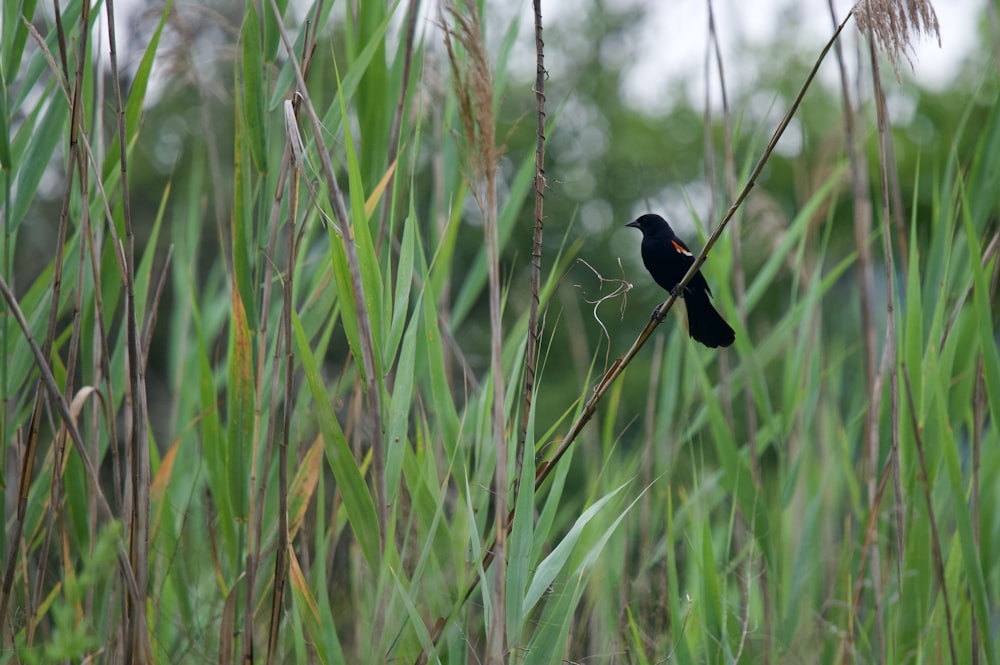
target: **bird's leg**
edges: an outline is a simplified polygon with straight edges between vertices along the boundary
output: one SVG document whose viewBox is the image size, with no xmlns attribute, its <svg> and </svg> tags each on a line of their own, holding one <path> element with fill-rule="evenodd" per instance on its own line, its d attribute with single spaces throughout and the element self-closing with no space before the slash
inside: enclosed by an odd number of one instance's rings
<svg viewBox="0 0 1000 665">
<path fill-rule="evenodd" d="M 651 319 L 656 319 L 662 322 L 662 321 L 665 316 L 665 311 L 661 317 L 661 309 L 665 303 L 661 303 L 655 307 L 651 315 Z M 683 293 L 678 290 L 678 284 L 668 291 L 675 300 L 683 297 Z"/>
</svg>

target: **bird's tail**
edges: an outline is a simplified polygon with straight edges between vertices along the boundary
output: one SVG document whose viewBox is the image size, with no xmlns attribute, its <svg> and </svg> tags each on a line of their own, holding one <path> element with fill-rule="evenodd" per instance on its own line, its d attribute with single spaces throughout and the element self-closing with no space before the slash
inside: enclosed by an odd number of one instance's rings
<svg viewBox="0 0 1000 665">
<path fill-rule="evenodd" d="M 692 338 L 708 347 L 728 347 L 734 342 L 735 336 L 734 331 L 713 306 L 707 291 L 688 291 L 683 295 L 688 315 L 689 332 Z"/>
</svg>

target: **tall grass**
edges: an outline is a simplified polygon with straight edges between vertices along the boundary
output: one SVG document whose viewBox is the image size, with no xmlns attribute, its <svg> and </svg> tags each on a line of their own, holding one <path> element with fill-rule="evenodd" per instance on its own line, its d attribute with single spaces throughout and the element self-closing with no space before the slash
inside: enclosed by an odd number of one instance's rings
<svg viewBox="0 0 1000 665">
<path fill-rule="evenodd" d="M 420 3 L 314 3 L 301 23 L 286 2 L 247 3 L 223 68 L 234 115 L 232 137 L 216 135 L 207 71 L 193 89 L 168 80 L 166 90 L 198 101 L 201 138 L 167 180 L 139 181 L 134 165 L 148 156 L 156 65 L 175 62 L 185 8 L 164 7 L 128 77 L 106 56 L 117 48 L 112 19 L 72 2 L 51 17 L 31 2 L 3 6 L 0 156 L 4 182 L 0 387 L 4 458 L 0 662 L 527 662 L 997 662 L 997 474 L 1000 467 L 1000 356 L 997 333 L 998 231 L 995 180 L 1000 168 L 1000 108 L 981 125 L 957 127 L 948 159 L 921 167 L 935 174 L 928 217 L 890 208 L 892 162 L 877 104 L 845 96 L 851 147 L 860 147 L 865 131 L 882 162 L 872 225 L 863 217 L 870 185 L 859 173 L 860 148 L 838 159 L 788 224 L 764 238 L 766 259 L 752 274 L 742 262 L 751 232 L 736 236 L 725 224 L 744 212 L 735 204 L 710 238 L 704 270 L 738 337 L 721 366 L 671 317 L 660 323 L 632 306 L 610 343 L 618 350 L 638 335 L 633 351 L 606 370 L 603 336 L 576 324 L 582 305 L 559 286 L 572 260 L 589 249 L 569 225 L 549 224 L 542 244 L 544 144 L 559 117 L 544 118 L 541 6 L 535 3 L 535 42 L 519 42 L 519 20 L 504 26 L 473 3 L 462 3 L 421 33 Z M 500 98 L 523 95 L 538 124 L 530 146 L 500 158 L 494 124 Z M 725 168 L 750 191 L 768 155 L 726 118 Z M 514 48 L 538 55 L 535 94 L 512 86 L 507 63 Z M 854 219 L 858 243 L 845 255 L 830 238 Z M 534 194 L 535 239 L 517 224 Z M 575 363 L 582 380 L 570 393 L 559 375 Z M 513 289 L 535 265 L 528 299 Z M 43 228 L 42 261 L 25 261 Z M 774 298 L 788 304 L 776 318 L 763 306 Z M 904 220 L 902 244 L 892 214 Z"/>
</svg>

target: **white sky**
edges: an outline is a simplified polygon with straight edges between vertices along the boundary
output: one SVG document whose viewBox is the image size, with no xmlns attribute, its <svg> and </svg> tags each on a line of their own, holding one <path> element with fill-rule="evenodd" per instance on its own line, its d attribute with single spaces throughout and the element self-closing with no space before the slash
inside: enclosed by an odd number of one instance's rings
<svg viewBox="0 0 1000 665">
<path fill-rule="evenodd" d="M 654 106 L 669 103 L 665 97 L 676 90 L 668 82 L 686 77 L 696 105 L 704 99 L 704 63 L 707 38 L 708 0 L 604 0 L 610 6 L 639 8 L 648 15 L 641 27 L 607 57 L 631 62 L 623 94 L 637 105 Z M 795 33 L 799 58 L 811 62 L 832 32 L 827 0 L 712 0 L 728 84 L 738 86 L 741 80 L 752 80 L 753 72 L 740 72 L 739 66 L 747 48 L 762 48 L 774 39 Z M 904 62 L 902 74 L 932 88 L 945 85 L 976 40 L 976 22 L 989 0 L 931 0 L 941 24 L 941 47 L 934 39 L 924 36 L 917 41 L 911 72 Z M 581 18 L 576 0 L 542 0 L 543 21 L 547 27 L 558 26 L 563 36 L 572 35 L 572 24 Z M 491 11 L 522 15 L 519 42 L 532 45 L 531 0 L 508 4 L 486 0 Z M 422 27 L 431 41 L 440 42 L 437 20 L 439 0 L 422 0 Z M 121 27 L 158 0 L 116 0 L 115 6 Z M 129 30 L 119 29 L 119 52 L 126 55 L 125 66 L 139 59 L 143 45 L 124 44 Z M 533 48 L 521 48 L 520 44 L 514 48 L 513 64 L 533 66 Z M 834 0 L 838 17 L 843 17 L 856 0 Z M 558 55 L 553 52 L 547 63 L 551 76 L 558 76 Z M 397 21 L 404 19 L 406 2 L 401 2 L 397 10 Z M 493 25 L 494 37 L 504 29 Z M 184 11 L 184 1 L 174 7 Z"/>
<path fill-rule="evenodd" d="M 678 79 L 687 79 L 694 104 L 701 105 L 705 95 L 704 67 L 708 36 L 708 0 L 606 0 L 608 4 L 643 9 L 648 18 L 621 46 L 620 52 L 606 53 L 607 58 L 622 58 L 628 72 L 622 93 L 632 105 L 645 107 L 668 105 L 677 88 L 669 83 Z M 741 60 L 749 48 L 760 50 L 775 39 L 794 36 L 797 52 L 789 56 L 811 63 L 834 30 L 827 0 L 712 0 L 728 86 L 752 83 L 754 71 L 741 71 L 740 65 L 752 66 L 751 60 Z M 931 0 L 940 22 L 941 46 L 932 37 L 920 36 L 912 54 L 913 70 L 903 62 L 900 74 L 928 87 L 944 87 L 976 41 L 977 21 L 988 0 Z M 563 34 L 570 33 L 573 20 L 580 20 L 573 0 L 542 0 L 544 25 L 558 25 Z M 840 21 L 853 4 L 853 0 L 835 0 L 834 5 Z M 531 39 L 531 24 L 521 24 L 526 39 Z M 844 32 L 852 37 L 858 32 L 850 22 Z M 551 77 L 558 76 L 556 59 L 549 68 Z M 835 72 L 829 67 L 828 80 L 836 81 Z M 530 13 L 530 0 L 522 0 L 522 6 Z"/>
<path fill-rule="evenodd" d="M 620 95 L 633 108 L 667 109 L 677 103 L 678 80 L 685 80 L 690 103 L 699 108 L 705 101 L 705 61 L 708 38 L 708 0 L 604 0 L 608 4 L 645 10 L 647 18 L 633 32 L 603 47 L 600 59 L 610 68 L 624 66 L 625 76 Z M 789 60 L 811 65 L 835 29 L 827 0 L 712 0 L 729 95 L 752 87 L 759 73 L 761 52 L 773 53 L 772 42 L 780 38 L 793 52 L 781 55 L 775 66 Z M 977 23 L 988 0 L 933 0 L 940 27 L 941 41 L 922 35 L 915 40 L 911 69 L 904 58 L 899 69 L 904 80 L 911 79 L 924 87 L 938 88 L 946 85 L 979 41 Z M 707 214 L 710 196 L 701 181 L 668 185 L 656 199 L 637 203 L 634 215 L 653 209 L 664 212 L 688 235 L 695 233 L 688 206 L 692 206 L 703 218 Z M 561 40 L 574 40 L 573 24 L 583 20 L 573 0 L 543 0 L 543 18 L 546 26 L 556 26 Z M 610 210 L 581 208 L 581 224 L 600 230 L 613 223 Z M 546 66 L 554 87 L 560 76 L 560 69 L 570 65 L 556 47 L 546 53 Z M 519 40 L 532 44 L 531 0 L 523 0 L 511 11 L 525 11 Z M 847 64 L 855 61 L 857 29 L 852 21 L 847 24 L 841 44 L 847 48 Z M 517 48 L 514 57 L 516 68 L 534 70 L 534 49 Z M 799 149 L 794 122 L 778 145 L 778 151 L 793 154 Z M 839 73 L 831 56 L 818 73 L 831 86 L 839 86 Z M 585 176 L 569 172 L 561 175 L 565 187 L 587 185 Z M 713 63 L 710 78 L 712 105 L 720 106 L 717 71 Z M 891 102 L 906 101 L 906 95 L 892 95 L 896 84 L 888 70 L 883 74 Z M 854 4 L 854 0 L 834 0 L 839 22 Z M 578 43 L 566 46 L 570 54 L 592 46 Z M 906 115 L 898 103 L 889 109 L 894 116 Z M 550 31 L 547 47 L 555 45 L 555 37 Z"/>
<path fill-rule="evenodd" d="M 639 36 L 639 49 L 650 55 L 638 61 L 626 84 L 626 92 L 650 103 L 661 102 L 660 96 L 669 86 L 656 85 L 685 72 L 695 74 L 689 78 L 696 85 L 692 90 L 699 100 L 704 98 L 704 63 L 707 40 L 708 13 L 706 0 L 682 0 L 675 2 L 654 2 L 638 3 L 648 7 L 649 17 Z M 740 51 L 747 46 L 762 46 L 777 38 L 788 36 L 790 21 L 795 26 L 796 42 L 802 46 L 797 56 L 812 62 L 834 30 L 827 0 L 754 0 L 749 2 L 738 0 L 714 0 L 714 13 L 727 75 L 738 72 Z M 933 87 L 944 86 L 975 41 L 976 21 L 985 4 L 984 0 L 938 0 L 933 3 L 940 23 L 941 46 L 931 37 L 921 36 L 915 45 L 912 71 L 904 65 L 900 70 L 904 77 L 911 76 L 921 84 Z M 840 21 L 854 3 L 838 0 L 834 4 Z M 695 30 L 679 26 L 703 26 Z M 845 31 L 856 30 L 849 23 Z"/>
</svg>

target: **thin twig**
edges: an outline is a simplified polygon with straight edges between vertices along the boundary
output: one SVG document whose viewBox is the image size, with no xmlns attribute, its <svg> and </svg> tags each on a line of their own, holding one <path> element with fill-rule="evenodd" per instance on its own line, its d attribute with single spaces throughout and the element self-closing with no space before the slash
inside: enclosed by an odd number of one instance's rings
<svg viewBox="0 0 1000 665">
<path fill-rule="evenodd" d="M 973 293 L 974 285 L 970 284 L 965 294 L 961 297 L 956 299 L 955 304 L 947 322 L 944 327 L 943 333 L 940 341 L 938 347 L 939 352 L 943 351 L 951 331 L 962 309 Z M 998 231 L 987 244 L 982 254 L 981 266 L 986 267 L 997 252 L 1000 252 L 1000 231 Z"/>
<path fill-rule="evenodd" d="M 513 502 L 516 507 L 518 495 L 532 407 L 539 344 L 541 332 L 539 325 L 539 295 L 541 286 L 541 264 L 543 241 L 544 215 L 543 211 L 546 183 L 544 166 L 545 154 L 545 82 L 547 75 L 544 65 L 544 49 L 541 0 L 533 0 L 536 54 L 536 77 L 534 90 L 536 97 L 536 138 L 534 187 L 535 193 L 535 221 L 532 242 L 531 281 L 531 293 L 525 366 L 524 398 L 521 433 L 518 441 L 515 464 Z"/>
</svg>

